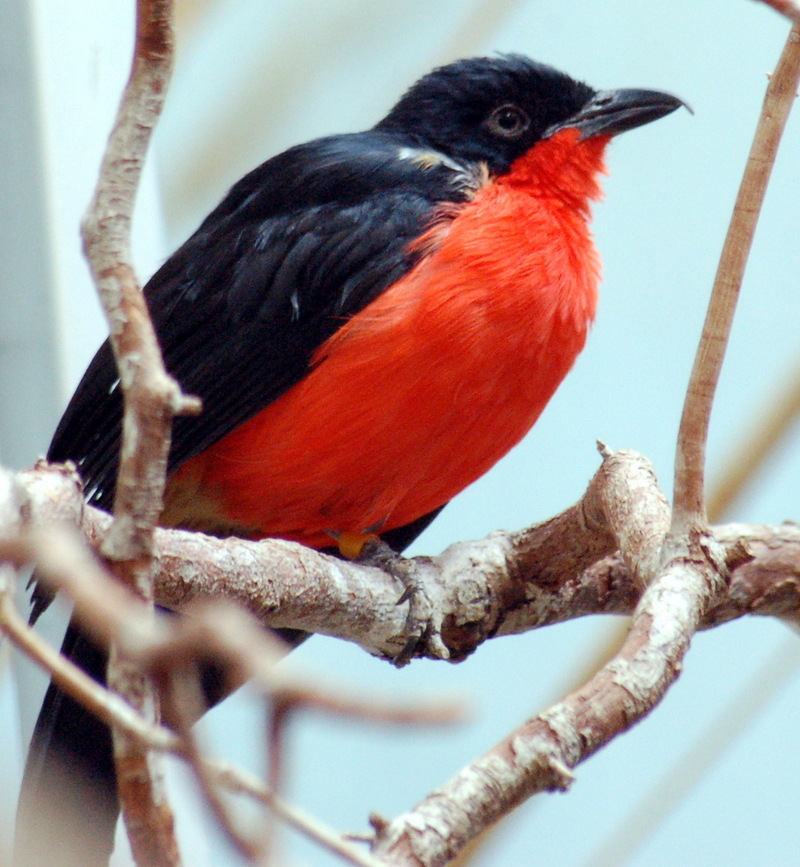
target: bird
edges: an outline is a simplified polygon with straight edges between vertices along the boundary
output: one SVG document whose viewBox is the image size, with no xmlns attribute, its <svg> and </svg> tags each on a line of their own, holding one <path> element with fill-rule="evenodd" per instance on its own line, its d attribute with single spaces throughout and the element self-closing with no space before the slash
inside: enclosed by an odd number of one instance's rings
<svg viewBox="0 0 800 867">
<path fill-rule="evenodd" d="M 665 116 L 685 104 L 672 94 L 642 89 L 599 90 L 521 54 L 462 59 L 435 69 L 413 84 L 381 120 L 368 131 L 331 135 L 289 148 L 246 174 L 143 288 L 167 369 L 187 393 L 201 397 L 203 412 L 175 420 L 160 525 L 251 539 L 277 537 L 357 556 L 366 540 L 377 537 L 399 554 L 450 500 L 490 468 L 528 433 L 585 344 L 597 305 L 600 264 L 590 229 L 591 205 L 599 196 L 606 148 L 612 137 Z M 20 864 L 37 864 L 36 794 L 57 785 L 59 766 L 66 767 L 71 787 L 94 792 L 71 796 L 59 863 L 107 863 L 117 811 L 109 730 L 51 685 L 34 732 L 18 814 L 17 849 Z M 47 458 L 76 464 L 90 506 L 112 508 L 121 434 L 122 398 L 112 350 L 106 340 L 90 364 L 56 430 Z M 106 656 L 70 623 L 62 651 L 102 681 Z M 50 596 L 41 584 L 33 592 L 32 620 L 48 606 Z M 89 838 L 74 856 L 66 840 L 72 832 Z"/>
</svg>

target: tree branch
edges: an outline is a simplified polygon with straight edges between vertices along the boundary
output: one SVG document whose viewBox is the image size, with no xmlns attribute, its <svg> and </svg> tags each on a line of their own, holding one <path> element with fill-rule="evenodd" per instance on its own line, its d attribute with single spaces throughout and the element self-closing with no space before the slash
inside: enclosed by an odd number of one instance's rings
<svg viewBox="0 0 800 867">
<path fill-rule="evenodd" d="M 706 524 L 704 484 L 705 452 L 712 404 L 728 341 L 739 292 L 762 204 L 782 135 L 800 83 L 800 25 L 794 24 L 775 70 L 770 79 L 718 267 L 700 342 L 691 375 L 680 425 L 676 455 L 673 514 L 673 533 L 686 532 Z"/>
<path fill-rule="evenodd" d="M 632 614 L 641 596 L 641 586 L 609 536 L 599 503 L 607 496 L 599 491 L 606 485 L 619 486 L 618 476 L 633 468 L 634 488 L 647 477 L 647 465 L 637 454 L 621 452 L 610 466 L 602 465 L 581 501 L 549 521 L 521 531 L 493 533 L 484 540 L 458 542 L 436 558 L 425 558 L 421 564 L 442 588 L 439 595 L 448 646 L 454 660 L 476 646 L 482 638 L 513 634 L 591 614 Z M 265 625 L 305 629 L 355 642 L 372 653 L 390 658 L 402 638 L 406 610 L 396 604 L 401 589 L 394 579 L 377 569 L 330 557 L 292 542 L 228 540 L 180 530 L 158 529 L 155 535 L 155 588 L 159 603 L 182 609 L 203 600 L 227 598 L 240 603 Z M 713 537 L 723 546 L 731 572 L 730 587 L 704 618 L 703 629 L 749 614 L 800 618 L 800 527 L 792 522 L 777 526 L 733 524 L 712 528 Z M 20 509 L 28 527 L 43 529 L 62 519 L 77 527 L 83 513 L 83 531 L 90 544 L 98 548 L 110 516 L 82 504 L 76 477 L 60 466 L 43 464 L 17 475 L 10 507 Z M 652 526 L 665 519 L 653 477 L 653 490 L 634 499 L 643 524 Z M 653 512 L 643 505 L 650 499 Z"/>
<path fill-rule="evenodd" d="M 719 575 L 725 571 L 721 547 L 712 540 L 703 540 L 709 556 L 697 563 L 687 549 L 667 539 L 671 551 L 663 566 L 658 566 L 670 510 L 645 461 L 627 453 L 608 453 L 594 481 L 604 474 L 614 482 L 601 485 L 604 525 L 615 534 L 621 557 L 635 582 L 648 585 L 635 611 L 630 633 L 620 652 L 583 687 L 514 731 L 481 758 L 475 761 L 407 813 L 379 830 L 374 851 L 390 865 L 444 865 L 470 840 L 539 790 L 567 790 L 572 780 L 571 769 L 644 716 L 656 705 L 676 676 L 690 639 L 698 627 L 703 612 L 720 591 Z M 626 473 L 621 470 L 632 462 L 634 471 Z"/>
<path fill-rule="evenodd" d="M 701 613 L 717 588 L 693 562 L 674 561 L 644 595 L 632 632 L 620 656 L 583 688 L 519 729 L 408 815 L 381 831 L 380 855 L 391 863 L 407 863 L 397 853 L 426 851 L 424 863 L 445 863 L 437 860 L 538 789 L 569 785 L 570 768 L 650 709 L 670 682 L 695 626 L 715 625 L 749 612 L 798 617 L 800 610 L 800 527 L 766 528 L 735 526 L 719 528 L 713 545 L 721 572 L 726 559 L 734 573 L 729 590 L 702 620 Z M 151 671 L 202 652 L 222 661 L 237 680 L 254 676 L 275 693 L 270 641 L 215 605 L 213 617 L 204 617 L 197 607 L 203 597 L 227 595 L 244 602 L 267 623 L 319 629 L 338 611 L 332 631 L 390 657 L 406 618 L 396 603 L 400 589 L 380 571 L 329 557 L 288 542 L 221 540 L 175 530 L 159 530 L 155 537 L 158 587 L 188 608 L 178 637 L 144 641 L 140 629 L 151 629 L 129 606 L 141 606 L 122 588 L 95 574 L 99 565 L 77 561 L 71 583 L 57 582 L 58 589 L 77 600 L 76 612 L 96 635 L 107 641 L 110 624 L 120 622 L 122 646 Z M 458 637 L 455 648 L 464 651 L 477 637 L 504 634 L 592 612 L 630 612 L 638 601 L 651 552 L 667 522 L 667 507 L 647 463 L 636 454 L 609 452 L 581 502 L 546 524 L 516 533 L 498 533 L 476 543 L 460 543 L 428 562 L 440 570 L 447 638 Z M 55 514 L 75 519 L 80 513 L 80 491 L 69 469 L 40 466 L 5 486 L 33 532 Z M 74 557 L 58 550 L 51 529 L 39 554 L 44 579 Z M 90 538 L 99 539 L 110 517 L 87 507 L 83 522 Z M 619 523 L 630 550 L 626 555 L 604 553 L 616 547 L 612 529 Z M 386 620 L 386 635 L 376 628 L 364 643 L 365 621 Z M 445 816 L 449 850 L 437 831 Z M 338 692 L 324 702 L 327 709 L 337 708 Z M 304 689 L 292 678 L 283 685 L 292 691 Z M 640 528 L 630 531 L 630 517 L 636 518 Z M 118 599 L 126 606 L 123 614 L 116 610 Z M 429 849 L 431 834 L 439 848 Z"/>
<path fill-rule="evenodd" d="M 800 4 L 795 0 L 760 0 L 766 5 L 788 18 L 796 22 L 800 22 Z"/>
<path fill-rule="evenodd" d="M 167 721 L 177 730 L 177 734 L 156 725 L 114 693 L 100 685 L 42 640 L 20 617 L 13 604 L 11 582 L 0 592 L 0 631 L 50 673 L 58 686 L 109 724 L 119 728 L 142 748 L 170 751 L 189 762 L 211 807 L 217 812 L 242 853 L 253 860 L 261 852 L 234 827 L 216 791 L 221 785 L 251 794 L 313 840 L 354 864 L 374 867 L 378 863 L 328 829 L 276 798 L 264 785 L 246 775 L 211 762 L 201 754 L 189 732 L 193 702 L 173 693 L 174 684 L 182 684 L 179 694 L 188 690 L 199 695 L 198 666 L 211 658 L 238 678 L 250 680 L 284 708 L 301 708 L 400 725 L 452 723 L 458 715 L 454 704 L 443 702 L 413 706 L 349 697 L 344 689 L 315 684 L 300 675 L 276 670 L 276 664 L 285 656 L 280 644 L 229 603 L 196 604 L 186 617 L 150 616 L 146 603 L 119 585 L 71 531 L 51 525 L 46 533 L 34 526 L 14 538 L 0 531 L 0 562 L 18 567 L 35 561 L 43 579 L 75 600 L 77 615 L 89 633 L 104 643 L 113 643 L 178 701 L 166 701 Z M 0 472 L 0 491 L 13 491 L 15 482 L 10 473 Z M 0 513 L 9 519 L 15 515 L 12 507 Z M 54 490 L 54 486 L 45 483 L 40 489 Z M 0 509 L 11 499 L 0 499 Z M 6 522 L 1 531 L 14 526 Z"/>
<path fill-rule="evenodd" d="M 199 401 L 184 397 L 175 381 L 167 375 L 142 293 L 130 260 L 130 226 L 137 190 L 152 129 L 160 113 L 173 62 L 172 0 L 138 0 L 133 66 L 103 159 L 98 184 L 82 227 L 83 246 L 107 317 L 124 399 L 122 441 L 114 504 L 115 518 L 101 547 L 118 577 L 145 599 L 152 601 L 151 565 L 153 528 L 160 514 L 173 415 L 199 411 Z M 160 774 L 137 745 L 114 732 L 118 790 L 134 856 L 139 864 L 174 865 L 180 862 L 173 825 Z M 108 676 L 109 686 L 156 718 L 151 687 L 112 647 Z"/>
</svg>

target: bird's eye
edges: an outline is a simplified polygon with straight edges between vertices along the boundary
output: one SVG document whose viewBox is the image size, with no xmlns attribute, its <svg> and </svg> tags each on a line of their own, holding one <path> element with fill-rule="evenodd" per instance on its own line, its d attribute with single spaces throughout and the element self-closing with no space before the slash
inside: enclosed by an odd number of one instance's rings
<svg viewBox="0 0 800 867">
<path fill-rule="evenodd" d="M 504 138 L 513 139 L 522 135 L 530 127 L 530 119 L 527 113 L 516 105 L 507 104 L 494 109 L 487 119 L 486 124 L 490 132 Z"/>
</svg>

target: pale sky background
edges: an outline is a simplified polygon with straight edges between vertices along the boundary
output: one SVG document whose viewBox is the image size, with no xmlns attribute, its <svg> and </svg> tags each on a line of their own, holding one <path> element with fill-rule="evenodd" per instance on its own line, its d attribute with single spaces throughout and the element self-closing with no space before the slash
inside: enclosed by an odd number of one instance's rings
<svg viewBox="0 0 800 867">
<path fill-rule="evenodd" d="M 420 73 L 458 56 L 515 50 L 558 67 L 598 88 L 645 87 L 674 91 L 694 107 L 621 137 L 609 148 L 605 199 L 595 210 L 594 230 L 605 268 L 599 315 L 586 350 L 530 436 L 497 467 L 453 502 L 412 550 L 433 554 L 454 540 L 543 520 L 574 502 L 599 463 L 594 440 L 640 451 L 653 460 L 665 490 L 670 491 L 675 437 L 683 395 L 721 244 L 766 84 L 790 27 L 766 6 L 747 0 L 640 2 L 427 0 L 270 0 L 178 0 L 182 28 L 177 68 L 137 213 L 136 252 L 143 278 L 185 237 L 240 174 L 287 146 L 323 134 L 363 129 L 375 123 Z M 800 642 L 780 623 L 751 619 L 696 637 L 679 681 L 651 716 L 579 768 L 570 794 L 539 796 L 505 822 L 477 860 L 477 865 L 724 865 L 745 867 L 800 864 L 796 819 L 800 772 Z M 21 468 L 43 452 L 61 410 L 102 336 L 102 324 L 79 250 L 77 229 L 129 60 L 130 3 L 87 0 L 76 8 L 46 0 L 5 0 L 0 9 L 0 118 L 0 203 L 0 299 L 0 460 Z M 571 687 L 619 623 L 609 618 L 588 619 L 491 642 L 460 666 L 418 661 L 400 672 L 339 641 L 312 638 L 288 662 L 342 688 L 400 698 L 462 693 L 473 709 L 468 722 L 448 731 L 397 731 L 311 717 L 296 721 L 289 760 L 290 798 L 342 830 L 364 830 L 370 810 L 394 817 Z M 709 458 L 711 479 L 783 383 L 798 372 L 800 119 L 791 119 L 755 243 L 713 419 Z M 796 428 L 731 517 L 753 523 L 799 518 L 800 443 Z M 212 713 L 202 728 L 218 754 L 258 770 L 263 732 L 259 707 L 243 693 Z M 18 779 L 20 744 L 31 722 L 30 669 L 5 667 L 5 689 L 0 692 L 0 729 L 4 783 Z M 704 765 L 711 766 L 626 857 L 615 847 L 646 822 L 636 810 L 644 801 L 653 815 L 678 774 Z M 191 816 L 185 820 L 188 865 L 239 864 L 214 833 L 206 838 Z M 299 844 L 291 863 L 326 866 L 338 862 Z M 0 840 L 5 840 L 13 806 L 7 790 L 0 802 Z M 25 696 L 20 735 L 16 689 Z"/>
</svg>

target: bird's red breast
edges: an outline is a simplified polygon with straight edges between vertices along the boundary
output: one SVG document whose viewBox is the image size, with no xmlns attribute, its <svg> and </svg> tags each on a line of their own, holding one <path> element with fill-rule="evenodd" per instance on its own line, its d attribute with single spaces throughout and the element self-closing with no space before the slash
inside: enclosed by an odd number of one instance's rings
<svg viewBox="0 0 800 867">
<path fill-rule="evenodd" d="M 318 349 L 310 373 L 268 407 L 177 470 L 168 483 L 164 524 L 210 527 L 256 537 L 277 536 L 324 548 L 340 533 L 379 532 L 402 526 L 439 507 L 480 476 L 527 433 L 582 349 L 596 306 L 599 264 L 588 227 L 590 201 L 598 197 L 606 136 L 580 140 L 576 130 L 565 130 L 539 143 L 513 164 L 511 171 L 482 187 L 467 204 L 448 209 L 418 242 L 425 254 L 410 272 L 352 318 Z"/>
</svg>

